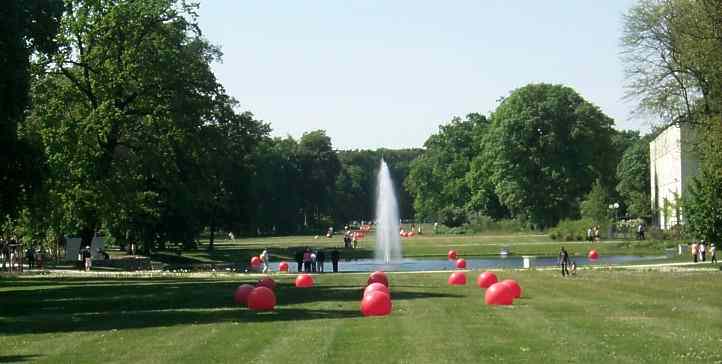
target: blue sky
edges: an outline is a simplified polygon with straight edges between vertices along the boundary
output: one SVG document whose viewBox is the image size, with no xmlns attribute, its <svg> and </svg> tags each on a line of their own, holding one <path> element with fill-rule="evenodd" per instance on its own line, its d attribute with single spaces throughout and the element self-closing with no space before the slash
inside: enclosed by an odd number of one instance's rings
<svg viewBox="0 0 722 364">
<path fill-rule="evenodd" d="M 486 1 L 262 1 L 206 0 L 201 3 L 200 25 L 205 37 L 223 49 L 223 62 L 213 66 L 216 74 L 229 93 L 240 101 L 243 109 L 253 112 L 257 118 L 271 123 L 274 135 L 300 137 L 306 130 L 325 129 L 338 149 L 420 147 L 429 136 L 452 117 L 475 112 L 487 114 L 495 108 L 499 97 L 508 95 L 511 90 L 533 82 L 559 83 L 570 86 L 616 121 L 617 129 L 650 129 L 646 121 L 629 117 L 634 104 L 624 101 L 623 76 L 619 44 L 623 13 L 634 4 L 633 0 Z"/>
</svg>

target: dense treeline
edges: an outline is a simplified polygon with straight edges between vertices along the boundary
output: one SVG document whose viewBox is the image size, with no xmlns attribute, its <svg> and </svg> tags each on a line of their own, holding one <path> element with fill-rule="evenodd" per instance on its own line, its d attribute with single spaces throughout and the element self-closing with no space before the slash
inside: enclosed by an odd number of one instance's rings
<svg viewBox="0 0 722 364">
<path fill-rule="evenodd" d="M 138 241 L 146 250 L 164 248 L 169 244 L 194 245 L 202 231 L 231 231 L 238 235 L 316 233 L 351 221 L 373 219 L 376 170 L 382 157 L 389 163 L 396 186 L 401 216 L 459 226 L 471 220 L 515 219 L 522 225 L 538 228 L 553 226 L 561 220 L 585 217 L 598 221 L 610 217 L 609 203 L 618 202 L 617 215 L 648 219 L 654 214 L 649 203 L 649 140 L 654 136 L 613 129 L 613 120 L 571 88 L 561 85 L 531 84 L 512 91 L 489 116 L 476 113 L 451 120 L 425 142 L 424 149 L 338 151 L 323 130 L 309 131 L 298 139 L 270 137 L 271 125 L 258 120 L 228 95 L 211 70 L 211 63 L 221 58 L 221 51 L 204 39 L 197 25 L 197 4 L 179 0 L 113 1 L 11 0 L 0 9 L 0 108 L 0 137 L 4 152 L 0 157 L 2 235 L 19 234 L 26 240 L 51 241 L 67 234 L 79 234 L 86 244 L 100 230 L 119 242 Z M 690 123 L 704 128 L 698 148 L 702 157 L 701 173 L 684 208 L 693 233 L 712 239 L 722 238 L 722 167 L 720 107 L 722 103 L 721 0 L 644 0 L 625 15 L 623 46 L 631 96 L 639 98 L 641 110 L 659 115 L 665 123 Z"/>
<path fill-rule="evenodd" d="M 120 242 L 137 241 L 145 250 L 165 248 L 168 243 L 193 246 L 202 231 L 232 231 L 237 234 L 297 233 L 314 232 L 352 220 L 372 220 L 373 175 L 382 154 L 389 162 L 398 181 L 402 181 L 418 151 L 336 151 L 323 131 L 309 131 L 299 139 L 270 137 L 270 125 L 255 119 L 251 112 L 239 112 L 240 104 L 226 93 L 209 66 L 221 57 L 221 51 L 204 39 L 197 26 L 197 5 L 178 0 L 114 1 L 12 0 L 1 9 L 3 78 L 1 82 L 3 143 L 6 151 L 1 162 L 3 184 L 2 199 L 3 235 L 19 234 L 26 241 L 47 241 L 78 233 L 86 245 L 99 230 Z M 399 193 L 405 216 L 413 216 L 408 195 L 399 184 Z"/>
</svg>

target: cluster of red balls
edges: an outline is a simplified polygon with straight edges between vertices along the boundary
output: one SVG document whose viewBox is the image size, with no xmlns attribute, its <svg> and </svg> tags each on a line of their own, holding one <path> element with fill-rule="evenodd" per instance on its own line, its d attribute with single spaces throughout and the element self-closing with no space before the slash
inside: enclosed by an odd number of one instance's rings
<svg viewBox="0 0 722 364">
<path fill-rule="evenodd" d="M 521 298 L 522 290 L 519 284 L 514 279 L 509 279 L 499 282 L 495 274 L 491 272 L 483 272 L 477 279 L 477 283 L 480 288 L 486 289 L 485 296 L 485 303 L 497 305 L 511 305 L 514 299 Z M 466 285 L 466 274 L 462 271 L 455 271 L 448 277 L 448 285 Z M 458 258 L 457 251 L 451 250 L 447 255 L 449 260 L 454 260 L 457 269 L 466 269 L 466 261 L 462 258 Z"/>
<path fill-rule="evenodd" d="M 388 278 L 384 272 L 380 271 L 376 271 L 371 274 L 368 279 L 366 288 L 364 290 L 363 296 L 360 307 L 361 313 L 365 316 L 384 316 L 390 314 L 392 309 L 392 305 L 389 288 Z"/>
<path fill-rule="evenodd" d="M 241 284 L 236 290 L 234 294 L 234 303 L 245 305 L 251 310 L 256 311 L 270 311 L 274 309 L 276 304 L 276 297 L 274 291 L 276 285 L 274 280 L 269 277 L 265 277 L 257 282 L 255 286 L 248 284 Z"/>
</svg>

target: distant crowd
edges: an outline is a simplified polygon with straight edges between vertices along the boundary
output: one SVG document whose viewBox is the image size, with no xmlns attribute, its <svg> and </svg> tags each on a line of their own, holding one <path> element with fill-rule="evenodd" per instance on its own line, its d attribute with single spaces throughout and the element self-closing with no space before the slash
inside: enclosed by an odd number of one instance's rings
<svg viewBox="0 0 722 364">
<path fill-rule="evenodd" d="M 708 257 L 711 263 L 717 263 L 717 249 L 715 244 L 706 242 L 703 240 L 699 242 L 695 242 L 690 245 L 690 252 L 692 256 L 693 262 L 706 262 Z"/>
</svg>

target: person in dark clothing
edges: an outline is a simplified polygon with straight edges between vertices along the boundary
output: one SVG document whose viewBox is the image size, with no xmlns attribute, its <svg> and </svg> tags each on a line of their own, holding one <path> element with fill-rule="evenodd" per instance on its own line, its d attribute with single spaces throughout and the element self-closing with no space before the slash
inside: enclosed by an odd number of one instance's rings
<svg viewBox="0 0 722 364">
<path fill-rule="evenodd" d="M 318 273 L 324 272 L 324 267 L 325 255 L 324 251 L 319 249 L 316 254 L 316 258 L 317 270 Z"/>
<path fill-rule="evenodd" d="M 562 277 L 569 275 L 568 267 L 569 263 L 569 256 L 567 252 L 564 248 L 562 246 L 559 255 L 559 263 L 561 267 Z"/>
<path fill-rule="evenodd" d="M 33 269 L 36 258 L 36 253 L 34 247 L 29 247 L 27 251 L 25 256 L 27 261 L 28 261 L 28 269 Z"/>
<path fill-rule="evenodd" d="M 340 258 L 340 254 L 338 250 L 334 249 L 331 253 L 332 267 L 334 273 L 338 272 L 338 263 Z"/>
<path fill-rule="evenodd" d="M 303 270 L 303 261 L 304 251 L 302 250 L 298 250 L 295 254 L 295 256 L 294 257 L 297 264 L 297 270 L 298 272 L 302 272 Z"/>
</svg>

